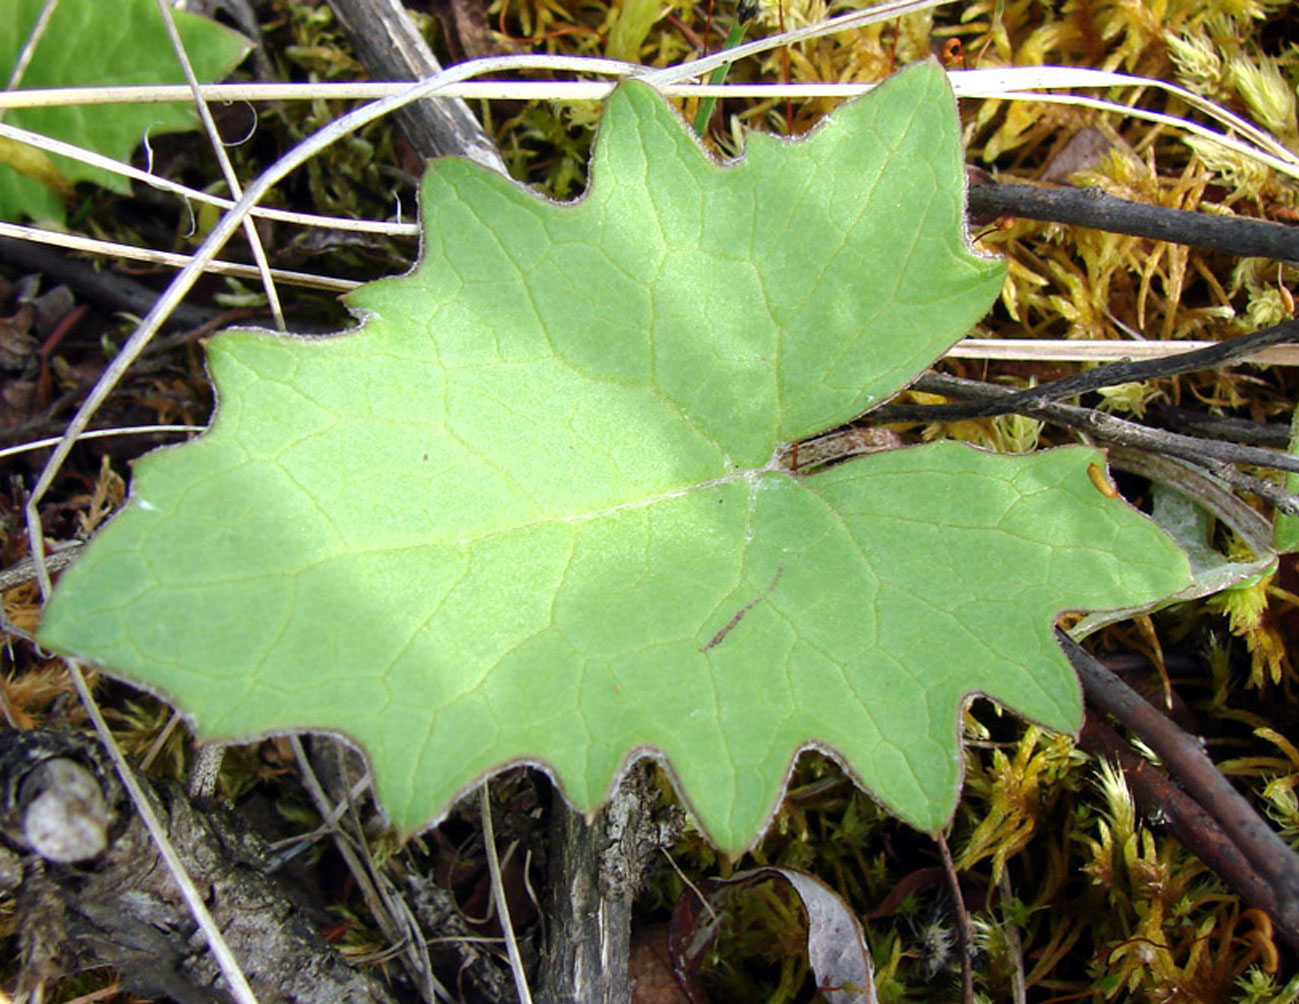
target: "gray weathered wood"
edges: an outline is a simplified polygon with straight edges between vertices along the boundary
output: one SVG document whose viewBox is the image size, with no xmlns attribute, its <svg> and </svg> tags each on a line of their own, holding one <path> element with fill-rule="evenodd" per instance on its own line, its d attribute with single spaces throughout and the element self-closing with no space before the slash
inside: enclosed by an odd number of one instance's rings
<svg viewBox="0 0 1299 1004">
<path fill-rule="evenodd" d="M 330 0 L 330 6 L 347 34 L 356 54 L 375 80 L 420 80 L 440 72 L 442 67 L 408 16 L 400 0 Z M 397 113 L 398 124 L 417 153 L 426 159 L 448 155 L 463 156 L 502 174 L 509 174 L 492 140 L 488 137 L 463 100 L 456 98 L 429 98 L 415 102 Z"/>
<path fill-rule="evenodd" d="M 628 1004 L 631 996 L 629 973 L 631 908 L 649 856 L 671 836 L 651 817 L 655 800 L 649 765 L 642 761 L 628 772 L 606 806 L 590 824 L 556 795 L 550 831 L 550 929 L 534 997 L 549 1004 Z"/>
<path fill-rule="evenodd" d="M 218 969 L 154 843 L 124 793 L 111 762 L 94 741 L 74 734 L 43 730 L 0 732 L 0 892 L 13 893 L 21 954 L 20 991 L 36 991 L 61 977 L 108 965 L 120 972 L 123 989 L 149 998 L 168 997 L 182 1004 L 225 1004 L 229 1001 Z M 194 883 L 207 895 L 212 913 L 261 1002 L 290 1000 L 301 1004 L 393 1004 L 394 999 L 374 974 L 350 968 L 341 955 L 317 935 L 309 920 L 268 872 L 268 856 L 263 841 L 222 804 L 209 798 L 190 801 L 174 783 L 137 775 Z M 89 814 L 97 820 L 102 810 L 106 845 L 88 854 L 66 855 L 66 838 L 52 861 L 48 856 L 49 840 L 31 841 L 30 813 L 40 800 L 54 795 L 69 773 L 51 764 L 76 765 L 74 802 L 87 803 L 83 784 L 96 785 L 101 805 Z M 68 857 L 87 858 L 78 868 L 63 863 Z M 74 813 L 73 826 L 84 827 L 84 813 Z"/>
</svg>

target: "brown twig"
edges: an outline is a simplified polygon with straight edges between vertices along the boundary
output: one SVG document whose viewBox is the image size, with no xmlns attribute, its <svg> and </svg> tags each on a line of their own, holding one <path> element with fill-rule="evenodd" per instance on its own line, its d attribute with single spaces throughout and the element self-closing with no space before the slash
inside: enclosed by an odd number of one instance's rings
<svg viewBox="0 0 1299 1004">
<path fill-rule="evenodd" d="M 1250 903 L 1268 913 L 1278 924 L 1277 929 L 1291 946 L 1299 949 L 1299 930 L 1280 921 L 1281 914 L 1275 893 L 1210 813 L 1137 752 L 1094 713 L 1089 712 L 1080 736 L 1080 746 L 1091 755 L 1117 761 L 1139 806 L 1146 812 L 1157 812 L 1165 819 L 1170 830 L 1186 848 L 1230 884 Z"/>
<path fill-rule="evenodd" d="M 1057 639 L 1079 676 L 1088 701 L 1099 710 L 1110 715 L 1140 738 L 1163 762 L 1197 803 L 1211 816 L 1276 896 L 1275 918 L 1286 932 L 1299 932 L 1299 857 L 1284 843 L 1243 796 L 1235 790 L 1193 738 L 1158 711 L 1062 631 L 1056 630 Z M 1299 945 L 1299 933 L 1294 943 Z"/>
</svg>

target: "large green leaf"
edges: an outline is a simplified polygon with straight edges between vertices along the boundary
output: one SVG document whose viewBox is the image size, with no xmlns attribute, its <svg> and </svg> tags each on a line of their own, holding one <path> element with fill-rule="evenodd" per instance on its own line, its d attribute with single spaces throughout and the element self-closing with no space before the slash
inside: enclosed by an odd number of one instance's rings
<svg viewBox="0 0 1299 1004">
<path fill-rule="evenodd" d="M 780 465 L 781 445 L 845 421 L 900 388 L 981 316 L 1001 287 L 1002 263 L 972 253 L 964 233 L 961 153 L 953 95 L 934 63 L 905 71 L 797 144 L 752 135 L 743 163 L 718 168 L 653 90 L 636 82 L 619 88 L 606 108 L 584 201 L 559 207 L 458 159 L 435 162 L 422 185 L 425 249 L 415 272 L 361 289 L 350 303 L 370 316 L 360 331 L 316 341 L 231 332 L 208 347 L 221 402 L 212 430 L 195 443 L 150 455 L 138 465 L 130 503 L 64 578 L 46 613 L 40 638 L 171 696 L 210 738 L 313 727 L 348 734 L 369 752 L 382 801 L 403 830 L 419 828 L 483 773 L 520 760 L 545 764 L 580 809 L 597 807 L 628 758 L 643 750 L 662 753 L 706 831 L 728 852 L 750 844 L 769 818 L 797 750 L 829 748 L 891 809 L 926 830 L 943 825 L 959 791 L 958 713 L 970 693 L 980 691 L 1057 730 L 1078 727 L 1080 690 L 1051 633 L 1059 611 L 1153 601 L 1186 584 L 1187 560 L 1147 518 L 1096 490 L 1087 473 L 1102 457 L 1082 447 L 1012 458 L 945 443 L 875 454 L 805 477 Z"/>
<path fill-rule="evenodd" d="M 184 83 L 184 77 L 154 0 L 60 0 L 32 55 L 21 82 L 22 89 L 147 84 Z M 90 149 L 114 159 L 125 160 L 146 136 L 193 129 L 197 121 L 191 104 L 137 104 L 11 109 L 5 116 L 6 123 Z M 129 184 L 121 176 L 59 156 L 47 157 L 31 149 L 0 145 L 0 218 L 14 220 L 27 215 L 39 221 L 62 221 L 65 211 L 56 189 L 62 184 L 91 181 L 116 191 L 127 192 Z M 212 21 L 180 10 L 174 14 L 186 50 L 201 82 L 221 79 L 240 62 L 248 48 L 248 40 Z M 0 5 L 0 72 L 7 81 L 18 55 L 29 38 L 45 0 L 5 0 Z"/>
</svg>

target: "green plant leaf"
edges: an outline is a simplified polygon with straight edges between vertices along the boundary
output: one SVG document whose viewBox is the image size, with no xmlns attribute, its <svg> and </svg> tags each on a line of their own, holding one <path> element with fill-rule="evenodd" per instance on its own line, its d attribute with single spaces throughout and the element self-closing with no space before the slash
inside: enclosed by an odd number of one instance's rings
<svg viewBox="0 0 1299 1004">
<path fill-rule="evenodd" d="M 56 7 L 22 77 L 21 89 L 184 83 L 183 72 L 170 43 L 154 0 L 63 0 Z M 5 122 L 124 161 L 146 136 L 193 129 L 197 121 L 192 104 L 91 105 L 14 109 L 6 113 Z M 25 214 L 41 222 L 64 220 L 62 198 L 72 184 L 87 180 L 117 192 L 129 192 L 129 182 L 116 174 L 59 156 L 48 157 L 28 147 L 0 147 L 0 218 L 18 220 Z M 242 59 L 250 45 L 242 36 L 208 19 L 177 10 L 173 16 L 199 81 L 223 79 Z M 7 79 L 36 22 L 45 0 L 7 0 L 0 12 L 0 72 Z M 33 158 L 49 161 L 38 171 L 29 166 Z"/>
<path fill-rule="evenodd" d="M 436 161 L 423 182 L 424 256 L 411 275 L 366 286 L 350 302 L 369 317 L 357 332 L 313 341 L 245 331 L 217 337 L 207 351 L 221 402 L 211 431 L 193 443 L 142 459 L 128 505 L 64 577 L 43 618 L 42 643 L 90 658 L 175 700 L 208 738 L 322 728 L 350 736 L 370 754 L 380 798 L 399 827 L 415 831 L 484 773 L 521 760 L 546 765 L 578 808 L 595 809 L 630 756 L 661 753 L 706 832 L 731 853 L 751 843 L 774 811 L 793 756 L 810 745 L 832 750 L 889 809 L 925 830 L 940 828 L 953 809 L 959 786 L 958 711 L 975 691 L 1059 730 L 1079 726 L 1079 686 L 1051 634 L 1059 611 L 1153 601 L 1186 584 L 1186 557 L 1150 520 L 1094 488 L 1087 471 L 1102 455 L 1082 447 L 1008 458 L 945 442 L 866 456 L 812 475 L 793 474 L 779 461 L 782 445 L 844 422 L 901 387 L 981 317 L 1001 287 L 1002 263 L 972 253 L 965 236 L 959 120 L 944 74 L 929 62 L 902 72 L 797 144 L 752 135 L 743 162 L 720 168 L 704 154 L 675 114 L 643 83 L 620 86 L 605 109 L 584 201 L 559 207 L 458 159 Z"/>
<path fill-rule="evenodd" d="M 1299 516 L 1278 513 L 1275 521 L 1274 544 L 1278 553 L 1292 553 L 1299 550 Z M 1299 407 L 1292 417 L 1290 442 L 1288 451 L 1291 455 L 1299 456 Z M 1288 474 L 1285 483 L 1286 490 L 1292 493 L 1299 493 L 1299 475 Z"/>
</svg>

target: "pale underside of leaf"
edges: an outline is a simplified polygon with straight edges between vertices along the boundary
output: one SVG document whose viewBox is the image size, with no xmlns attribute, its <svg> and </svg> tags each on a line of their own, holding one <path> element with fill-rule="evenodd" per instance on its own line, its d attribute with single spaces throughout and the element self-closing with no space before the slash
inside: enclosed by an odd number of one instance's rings
<svg viewBox="0 0 1299 1004">
<path fill-rule="evenodd" d="M 130 504 L 64 578 L 41 627 L 47 645 L 86 656 L 177 701 L 207 738 L 324 728 L 349 736 L 369 753 L 383 803 L 401 829 L 417 830 L 481 775 L 516 761 L 544 765 L 579 809 L 597 808 L 630 756 L 649 750 L 665 759 L 704 829 L 727 852 L 751 844 L 774 809 L 793 756 L 812 745 L 831 751 L 888 807 L 924 830 L 943 825 L 961 781 L 957 718 L 969 694 L 981 692 L 1050 727 L 1071 731 L 1080 723 L 1079 688 L 1050 631 L 1058 612 L 1151 601 L 1181 588 L 1188 572 L 1180 551 L 1140 513 L 1095 491 L 1086 470 L 1100 455 L 1080 448 L 1003 458 L 946 442 L 867 456 L 805 478 L 776 463 L 782 445 L 841 423 L 895 392 L 977 321 L 1000 289 L 1002 264 L 972 253 L 965 236 L 958 120 L 942 71 L 925 63 L 902 73 L 798 144 L 751 136 L 743 162 L 719 168 L 644 84 L 620 87 L 606 108 L 584 201 L 557 207 L 461 161 L 436 162 L 421 190 L 426 236 L 421 263 L 409 276 L 364 287 L 350 302 L 369 316 L 358 332 L 310 342 L 247 332 L 222 335 L 208 349 L 221 406 L 207 436 L 139 463 Z"/>
</svg>

